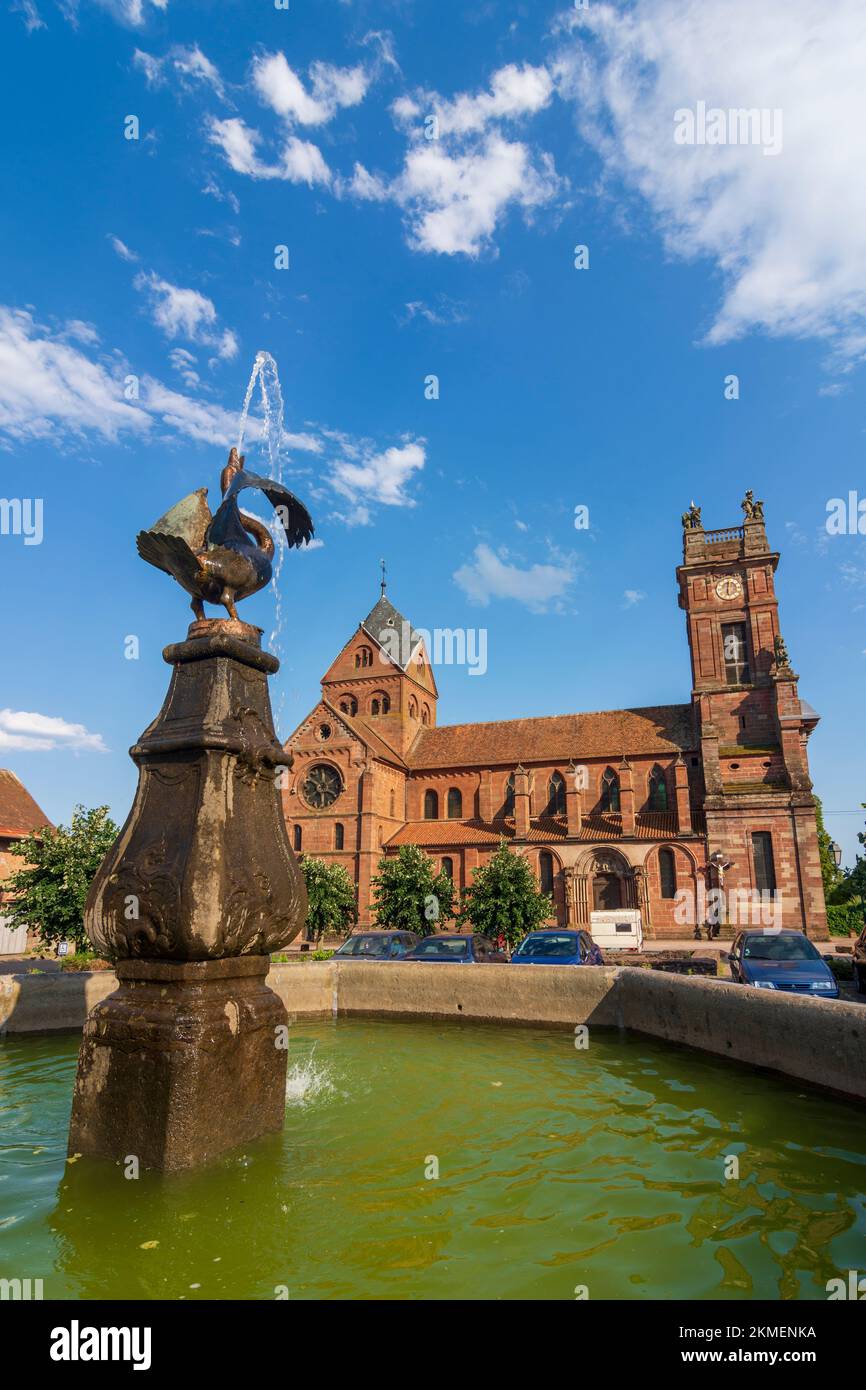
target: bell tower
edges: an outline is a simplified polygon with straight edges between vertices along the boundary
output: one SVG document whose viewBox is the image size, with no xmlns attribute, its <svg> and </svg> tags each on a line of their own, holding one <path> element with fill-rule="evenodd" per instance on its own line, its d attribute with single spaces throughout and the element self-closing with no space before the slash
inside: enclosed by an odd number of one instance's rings
<svg viewBox="0 0 866 1390">
<path fill-rule="evenodd" d="M 780 556 L 768 545 L 763 505 L 749 490 L 742 501 L 742 525 L 707 531 L 695 503 L 683 516 L 683 563 L 678 567 L 679 604 L 686 614 L 692 673 L 692 706 L 700 741 L 709 856 L 718 851 L 733 865 L 731 885 L 779 892 L 783 906 L 783 924 L 826 937 L 826 918 L 806 743 L 819 718 L 798 696 L 798 680 L 780 632 L 775 576 Z"/>
</svg>

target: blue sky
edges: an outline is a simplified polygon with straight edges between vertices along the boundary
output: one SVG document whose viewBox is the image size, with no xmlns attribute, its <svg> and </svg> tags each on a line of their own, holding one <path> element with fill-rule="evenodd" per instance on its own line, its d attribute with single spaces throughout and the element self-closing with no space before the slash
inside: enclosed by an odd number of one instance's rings
<svg viewBox="0 0 866 1390">
<path fill-rule="evenodd" d="M 769 540 L 780 552 L 781 625 L 804 695 L 823 715 L 809 752 L 830 828 L 852 860 L 866 783 L 860 728 L 866 660 L 866 540 L 825 530 L 828 500 L 865 487 L 862 358 L 866 349 L 864 25 L 860 3 L 839 0 L 828 14 L 801 0 L 701 4 L 688 0 L 612 5 L 441 3 L 413 0 L 272 6 L 198 0 L 2 0 L 7 113 L 0 271 L 0 461 L 3 496 L 43 500 L 43 543 L 0 535 L 5 620 L 0 762 L 16 771 L 52 818 L 66 820 L 76 800 L 127 813 L 136 775 L 125 751 L 157 711 L 169 677 L 160 649 L 183 636 L 190 615 L 176 586 L 136 558 L 134 535 L 195 486 L 216 487 L 257 350 L 276 357 L 285 401 L 284 477 L 313 511 L 320 545 L 285 559 L 274 705 L 285 737 L 316 700 L 320 675 L 377 596 L 379 557 L 387 559 L 390 597 L 418 626 L 487 629 L 487 673 L 439 667 L 441 723 L 688 700 L 690 667 L 673 574 L 681 555 L 680 514 L 694 497 L 709 527 L 738 524 L 746 487 L 765 500 Z M 785 138 L 775 154 L 756 144 L 676 145 L 673 112 L 699 103 L 782 111 Z M 271 589 L 244 603 L 243 617 L 272 630 L 276 602 Z M 589 247 L 589 269 L 574 269 L 575 246 Z M 574 529 L 579 504 L 589 506 L 589 530 Z M 724 398 L 728 375 L 739 377 L 739 399 Z M 139 659 L 124 657 L 127 636 L 139 638 Z"/>
</svg>

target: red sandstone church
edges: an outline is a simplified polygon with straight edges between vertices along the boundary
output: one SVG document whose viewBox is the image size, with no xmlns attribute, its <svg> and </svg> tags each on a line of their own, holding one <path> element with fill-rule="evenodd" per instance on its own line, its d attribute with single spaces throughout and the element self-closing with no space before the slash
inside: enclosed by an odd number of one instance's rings
<svg viewBox="0 0 866 1390">
<path fill-rule="evenodd" d="M 706 532 L 695 505 L 683 516 L 683 562 L 677 571 L 680 607 L 685 611 L 692 669 L 692 700 L 683 704 L 459 725 L 438 724 L 436 684 L 425 646 L 383 593 L 322 678 L 320 701 L 287 742 L 293 761 L 282 796 L 293 848 L 343 865 L 357 885 L 360 925 L 372 922 L 370 881 L 380 858 L 408 844 L 421 846 L 461 891 L 503 838 L 527 856 L 543 889 L 552 895 L 552 923 L 591 925 L 594 910 L 637 908 L 648 936 L 691 936 L 707 896 L 721 886 L 740 916 L 722 910 L 722 920 L 759 925 L 743 904 L 771 898 L 780 908 L 772 923 L 826 938 L 827 930 L 807 742 L 819 716 L 798 696 L 798 681 L 780 634 L 773 576 L 780 557 L 768 545 L 762 505 L 746 493 L 743 525 Z M 695 906 L 684 928 L 686 892 Z"/>
</svg>

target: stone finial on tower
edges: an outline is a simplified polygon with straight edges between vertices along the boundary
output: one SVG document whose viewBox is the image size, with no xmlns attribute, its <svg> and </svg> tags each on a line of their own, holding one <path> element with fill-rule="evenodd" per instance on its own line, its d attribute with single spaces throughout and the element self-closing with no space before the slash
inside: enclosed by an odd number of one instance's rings
<svg viewBox="0 0 866 1390">
<path fill-rule="evenodd" d="M 701 508 L 695 504 L 692 499 L 689 510 L 682 514 L 682 525 L 684 530 L 702 530 Z"/>
<path fill-rule="evenodd" d="M 384 597 L 386 589 L 386 563 L 384 558 L 380 560 L 381 572 L 380 589 L 382 598 Z"/>
<path fill-rule="evenodd" d="M 764 522 L 764 504 L 763 500 L 754 500 L 753 489 L 748 489 L 741 504 L 744 515 L 745 521 Z"/>
</svg>

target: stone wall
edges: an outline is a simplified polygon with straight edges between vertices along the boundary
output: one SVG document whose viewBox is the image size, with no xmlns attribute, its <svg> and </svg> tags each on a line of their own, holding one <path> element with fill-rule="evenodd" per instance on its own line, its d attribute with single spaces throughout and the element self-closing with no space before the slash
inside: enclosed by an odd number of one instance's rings
<svg viewBox="0 0 866 1390">
<path fill-rule="evenodd" d="M 274 965 L 267 981 L 284 1002 L 291 1019 L 332 1016 L 414 1017 L 559 1027 L 572 1030 L 577 1026 L 626 1028 L 778 1073 L 861 1100 L 866 1099 L 866 1009 L 857 1004 L 774 994 L 724 982 L 636 969 L 517 966 L 469 966 L 313 962 L 302 965 Z M 95 973 L 0 977 L 0 1031 L 11 1034 L 80 1029 L 89 1008 L 117 987 L 113 972 Z"/>
</svg>

